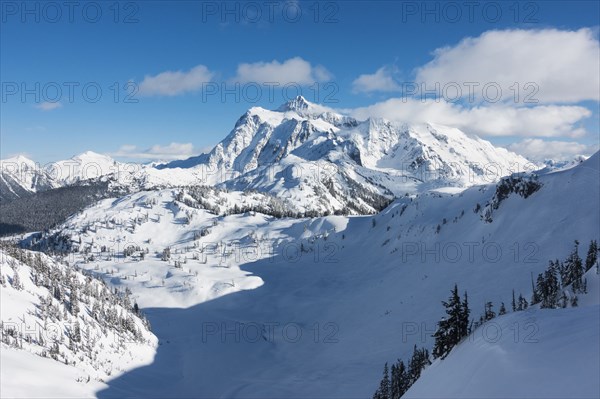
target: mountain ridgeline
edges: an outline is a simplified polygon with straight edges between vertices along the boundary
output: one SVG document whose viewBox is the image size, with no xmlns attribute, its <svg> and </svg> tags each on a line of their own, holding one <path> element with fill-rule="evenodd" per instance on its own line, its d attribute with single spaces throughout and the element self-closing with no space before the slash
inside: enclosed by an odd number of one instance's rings
<svg viewBox="0 0 600 399">
<path fill-rule="evenodd" d="M 457 129 L 433 124 L 413 125 L 394 123 L 383 119 L 373 118 L 362 121 L 297 97 L 275 110 L 268 110 L 258 107 L 251 108 L 238 120 L 230 134 L 207 153 L 192 158 L 155 165 L 132 164 L 118 162 L 107 156 L 87 151 L 70 159 L 42 166 L 21 156 L 0 162 L 0 200 L 8 216 L 2 219 L 3 231 L 17 232 L 50 227 L 71 212 L 81 209 L 81 205 L 68 207 L 48 223 L 14 223 L 27 217 L 17 209 L 24 208 L 21 198 L 32 197 L 25 206 L 39 209 L 39 202 L 46 211 L 63 205 L 64 194 L 81 192 L 83 197 L 89 198 L 89 191 L 95 191 L 97 196 L 105 198 L 112 192 L 128 193 L 159 188 L 211 186 L 223 190 L 245 192 L 261 192 L 278 198 L 285 203 L 290 214 L 305 216 L 336 214 L 347 215 L 373 214 L 385 208 L 395 198 L 437 189 L 459 191 L 472 185 L 492 183 L 511 173 L 534 170 L 538 167 L 524 158 L 476 137 L 472 137 Z M 40 196 L 35 194 L 73 186 L 80 187 Z M 4 205 L 16 199 L 22 205 Z"/>
</svg>

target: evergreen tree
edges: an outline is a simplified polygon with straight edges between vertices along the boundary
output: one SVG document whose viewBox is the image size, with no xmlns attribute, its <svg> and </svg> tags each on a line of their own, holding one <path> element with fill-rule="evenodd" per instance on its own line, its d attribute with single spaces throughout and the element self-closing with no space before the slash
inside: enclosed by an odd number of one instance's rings
<svg viewBox="0 0 600 399">
<path fill-rule="evenodd" d="M 392 399 L 398 399 L 410 388 L 411 384 L 410 384 L 406 367 L 403 361 L 399 361 L 398 365 L 396 369 L 397 370 L 398 392 L 398 397 L 396 398 L 392 397 Z"/>
<path fill-rule="evenodd" d="M 468 298 L 465 291 L 464 301 L 461 303 L 456 283 L 448 301 L 443 301 L 442 303 L 446 309 L 447 318 L 442 318 L 438 323 L 438 328 L 434 334 L 435 342 L 433 352 L 434 358 L 445 357 L 458 342 L 468 334 L 468 327 L 470 311 L 468 305 Z"/>
<path fill-rule="evenodd" d="M 514 313 L 517 309 L 517 307 L 515 299 L 515 292 L 513 288 L 512 293 L 512 304 L 511 302 L 512 308 L 512 310 Z"/>
<path fill-rule="evenodd" d="M 496 317 L 496 315 L 494 311 L 493 310 L 493 304 L 491 301 L 487 301 L 485 305 L 485 310 L 484 314 L 483 321 L 488 321 Z"/>
<path fill-rule="evenodd" d="M 598 258 L 598 245 L 596 240 L 591 240 L 590 244 L 586 258 L 585 265 L 585 271 L 587 271 L 591 269 L 596 263 Z"/>
<path fill-rule="evenodd" d="M 163 250 L 161 257 L 161 260 L 164 261 L 168 261 L 171 257 L 171 251 L 169 247 L 168 247 L 164 249 Z"/>
<path fill-rule="evenodd" d="M 562 270 L 562 286 L 565 287 L 571 285 L 572 289 L 575 294 L 584 292 L 584 286 L 582 278 L 583 278 L 584 270 L 582 260 L 578 254 L 578 248 L 579 242 L 575 239 L 575 246 L 569 257 L 565 261 Z"/>
<path fill-rule="evenodd" d="M 499 315 L 503 315 L 507 313 L 506 310 L 504 302 L 501 302 L 501 305 L 499 311 Z"/>
<path fill-rule="evenodd" d="M 23 287 L 20 280 L 19 274 L 17 269 L 15 268 L 12 280 L 12 284 L 13 288 L 17 290 L 21 290 Z"/>
<path fill-rule="evenodd" d="M 427 366 L 431 364 L 429 358 L 429 353 L 427 349 L 423 348 L 418 349 L 416 344 L 413 349 L 413 354 L 407 366 L 401 359 L 396 364 L 392 365 L 389 379 L 386 379 L 386 370 L 384 366 L 384 376 L 380 383 L 380 385 L 372 398 L 379 399 L 386 398 L 386 386 L 390 388 L 387 389 L 388 394 L 387 398 L 392 399 L 400 399 L 404 394 L 420 376 L 423 369 Z"/>
<path fill-rule="evenodd" d="M 460 327 L 459 329 L 461 338 L 467 336 L 470 332 L 469 323 L 470 315 L 470 311 L 468 303 L 468 296 L 465 290 L 462 305 L 461 317 L 460 322 Z"/>
<path fill-rule="evenodd" d="M 536 287 L 533 280 L 533 273 L 531 273 L 531 278 L 532 294 L 531 305 L 535 305 L 535 304 L 539 303 L 540 299 L 537 292 Z"/>
<path fill-rule="evenodd" d="M 558 261 L 554 262 L 550 261 L 547 270 L 542 274 L 539 273 L 536 286 L 536 294 L 539 299 L 541 304 L 541 308 L 555 308 L 559 306 L 560 294 L 560 284 L 558 279 L 558 275 L 562 269 Z"/>
<path fill-rule="evenodd" d="M 80 326 L 79 321 L 77 321 L 74 327 L 74 330 L 72 340 L 75 342 L 80 342 L 81 340 L 81 330 Z"/>
<path fill-rule="evenodd" d="M 413 354 L 409 363 L 408 374 L 409 383 L 410 385 L 414 384 L 420 376 L 422 371 L 426 366 L 430 364 L 429 359 L 429 354 L 426 348 L 417 349 L 416 344 L 413 349 Z"/>
<path fill-rule="evenodd" d="M 521 311 L 527 309 L 529 305 L 526 299 L 520 293 L 518 300 L 518 306 L 517 310 Z"/>
<path fill-rule="evenodd" d="M 373 399 L 390 399 L 390 383 L 388 366 L 387 361 L 384 366 L 383 378 L 380 383 L 378 390 L 374 393 Z"/>
<path fill-rule="evenodd" d="M 72 285 L 70 295 L 70 311 L 73 316 L 77 317 L 77 316 L 79 312 L 79 301 L 77 289 L 75 285 Z"/>
<path fill-rule="evenodd" d="M 449 324 L 447 318 L 442 318 L 438 323 L 437 329 L 433 336 L 435 339 L 434 347 L 432 352 L 433 358 L 443 358 L 449 353 L 452 348 L 450 345 L 450 340 L 448 336 Z"/>
<path fill-rule="evenodd" d="M 409 379 L 408 372 L 403 362 L 402 361 L 400 365 L 399 376 L 401 377 L 400 382 L 400 387 L 401 397 L 412 385 Z"/>
<path fill-rule="evenodd" d="M 398 373 L 399 373 L 398 367 L 396 364 L 392 364 L 390 372 L 390 399 L 396 399 L 400 398 L 400 381 Z M 400 362 L 400 360 L 397 361 Z"/>
</svg>

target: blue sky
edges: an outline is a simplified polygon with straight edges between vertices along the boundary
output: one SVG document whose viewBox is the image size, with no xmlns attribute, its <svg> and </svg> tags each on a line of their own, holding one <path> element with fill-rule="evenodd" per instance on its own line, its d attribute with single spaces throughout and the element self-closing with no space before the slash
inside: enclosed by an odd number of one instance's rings
<svg viewBox="0 0 600 399">
<path fill-rule="evenodd" d="M 598 42 L 599 6 L 597 1 L 478 2 L 475 7 L 463 2 L 363 1 L 323 2 L 203 2 L 199 1 L 79 2 L 71 9 L 62 2 L 1 2 L 0 69 L 2 85 L 0 157 L 4 158 L 21 153 L 43 163 L 65 158 L 90 149 L 126 160 L 182 157 L 203 151 L 224 138 L 242 113 L 252 105 L 275 109 L 300 87 L 305 98 L 363 117 L 375 116 L 420 122 L 419 118 L 437 123 L 450 124 L 532 157 L 563 157 L 595 150 L 598 144 Z M 471 102 L 464 96 L 450 103 L 440 90 L 436 100 L 422 101 L 423 93 L 405 93 L 409 82 L 425 83 L 429 88 L 462 86 L 465 81 L 480 83 Z M 503 98 L 493 103 L 479 88 L 491 82 L 503 89 Z M 270 100 L 266 80 L 281 84 Z M 222 99 L 222 85 L 237 93 L 239 101 L 231 93 Z M 516 88 L 510 89 L 512 80 L 518 83 L 519 101 L 513 100 Z M 257 87 L 261 89 L 262 99 L 253 101 Z M 526 93 L 538 103 L 522 102 Z M 137 90 L 132 103 L 125 100 L 133 90 Z M 280 86 L 293 83 L 285 93 Z M 96 102 L 96 87 L 103 92 Z M 217 88 L 217 94 L 206 91 Z"/>
</svg>

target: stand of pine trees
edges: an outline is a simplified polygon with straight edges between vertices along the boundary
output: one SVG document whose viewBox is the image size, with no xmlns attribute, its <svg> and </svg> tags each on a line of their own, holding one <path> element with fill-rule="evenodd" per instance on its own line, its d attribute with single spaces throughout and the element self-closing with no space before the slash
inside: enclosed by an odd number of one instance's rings
<svg viewBox="0 0 600 399">
<path fill-rule="evenodd" d="M 387 362 L 384 366 L 383 377 L 377 390 L 373 396 L 373 399 L 400 399 L 403 394 L 414 384 L 420 376 L 423 369 L 427 366 L 431 364 L 428 350 L 424 348 L 418 349 L 415 344 L 413 351 L 413 355 L 407 365 L 402 360 L 398 360 L 396 364 L 393 364 L 390 371 Z"/>
<path fill-rule="evenodd" d="M 572 251 L 563 263 L 558 260 L 550 261 L 548 267 L 545 272 L 538 275 L 535 286 L 532 281 L 533 288 L 532 305 L 540 303 L 540 308 L 566 308 L 570 302 L 570 306 L 577 306 L 578 300 L 577 294 L 583 294 L 587 293 L 587 280 L 583 278 L 584 274 L 597 264 L 598 256 L 598 246 L 595 240 L 591 241 L 586 258 L 585 264 L 578 253 L 580 243 L 576 240 Z"/>
<path fill-rule="evenodd" d="M 469 324 L 470 311 L 468 303 L 468 297 L 465 290 L 463 301 L 460 299 L 456 283 L 448 301 L 443 301 L 442 303 L 446 309 L 447 318 L 443 318 L 438 323 L 438 328 L 434 334 L 435 342 L 432 354 L 434 358 L 445 358 L 452 349 L 455 346 L 465 337 L 470 333 Z"/>
</svg>

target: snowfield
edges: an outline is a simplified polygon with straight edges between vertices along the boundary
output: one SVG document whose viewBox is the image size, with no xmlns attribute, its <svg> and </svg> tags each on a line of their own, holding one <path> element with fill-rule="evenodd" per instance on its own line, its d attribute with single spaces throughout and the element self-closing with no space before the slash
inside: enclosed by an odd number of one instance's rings
<svg viewBox="0 0 600 399">
<path fill-rule="evenodd" d="M 105 280 L 111 286 L 132 290 L 132 298 L 142 307 L 159 342 L 152 362 L 121 374 L 93 393 L 99 397 L 366 398 L 376 390 L 384 363 L 408 358 L 415 344 L 431 348 L 436 324 L 444 313 L 440 301 L 445 300 L 454 284 L 468 293 L 474 319 L 482 313 L 485 301 L 510 305 L 512 290 L 531 298 L 531 276 L 544 271 L 550 259 L 563 259 L 572 251 L 574 240 L 579 240 L 581 257 L 591 239 L 598 239 L 600 220 L 598 183 L 600 154 L 575 167 L 534 177 L 524 176 L 485 186 L 476 186 L 455 194 L 432 192 L 402 197 L 376 216 L 332 216 L 309 219 L 277 218 L 259 213 L 229 214 L 233 205 L 252 204 L 252 198 L 241 192 L 207 193 L 201 208 L 178 189 L 148 191 L 99 202 L 42 237 L 30 236 L 25 243 L 54 250 L 78 249 L 65 255 L 67 261 Z M 581 298 L 579 309 L 519 311 L 493 320 L 503 333 L 497 343 L 477 336 L 477 329 L 473 341 L 462 344 L 445 360 L 433 364 L 409 393 L 414 397 L 499 397 L 555 390 L 556 397 L 597 396 L 598 330 L 598 276 L 593 268 L 587 273 L 589 293 Z M 79 396 L 81 386 L 74 380 L 71 396 Z M 519 339 L 515 343 L 510 329 L 516 322 Z M 26 394 L 9 385 L 7 395 Z M 558 370 L 569 380 L 556 383 Z M 535 344 L 522 343 L 525 338 L 537 339 Z M 529 320 L 538 326 L 532 335 Z M 55 392 L 65 397 L 64 385 Z M 567 361 L 551 365 L 559 357 Z"/>
<path fill-rule="evenodd" d="M 407 398 L 509 398 L 513 397 L 542 398 L 600 398 L 600 366 L 598 360 L 600 349 L 600 328 L 599 321 L 600 307 L 596 298 L 596 304 L 572 309 L 533 310 L 509 314 L 498 318 L 473 333 L 474 337 L 463 342 L 443 361 L 437 361 L 424 371 L 420 378 L 403 397 Z M 598 275 L 589 276 L 597 285 Z"/>
</svg>

